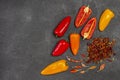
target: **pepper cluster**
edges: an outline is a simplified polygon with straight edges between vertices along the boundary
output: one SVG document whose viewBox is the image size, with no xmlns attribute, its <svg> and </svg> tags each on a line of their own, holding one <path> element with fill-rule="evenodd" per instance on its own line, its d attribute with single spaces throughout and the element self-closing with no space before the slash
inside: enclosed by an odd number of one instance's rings
<svg viewBox="0 0 120 80">
<path fill-rule="evenodd" d="M 91 39 L 92 36 L 95 30 L 96 26 L 96 21 L 97 21 L 95 17 L 94 17 L 89 20 L 87 19 L 89 18 L 92 13 L 92 9 L 88 6 L 82 6 L 78 12 L 78 13 L 75 20 L 75 27 L 78 28 L 85 24 L 87 22 L 87 23 L 84 27 L 80 33 L 80 34 L 73 32 L 75 33 L 71 33 L 69 37 L 71 38 L 69 38 L 70 40 L 70 46 L 69 45 L 69 41 L 68 43 L 65 39 L 64 41 L 63 39 L 58 42 L 52 52 L 52 55 L 55 56 L 59 56 L 63 54 L 68 48 L 69 47 L 70 47 L 72 52 L 74 54 L 72 55 L 77 55 L 80 47 L 80 35 L 85 39 Z M 71 17 L 69 16 L 66 17 L 60 22 L 56 28 L 55 27 L 54 33 L 57 37 L 61 37 L 64 36 L 65 33 L 69 27 L 71 21 Z M 86 21 L 88 20 L 88 22 Z"/>
<path fill-rule="evenodd" d="M 97 21 L 96 17 L 88 18 L 90 17 L 92 13 L 92 9 L 88 6 L 81 6 L 80 9 L 79 9 L 75 19 L 75 27 L 78 28 L 79 28 L 85 24 L 85 25 L 80 32 L 81 33 L 75 33 L 75 32 L 70 34 L 69 37 L 69 42 L 63 39 L 59 40 L 55 47 L 54 48 L 52 52 L 52 56 L 59 56 L 66 52 L 69 47 L 70 47 L 71 51 L 74 54 L 72 55 L 77 55 L 80 47 L 80 36 L 82 36 L 84 40 L 85 39 L 91 39 L 93 35 L 96 28 Z M 87 62 L 92 62 L 90 61 L 96 62 L 101 60 L 105 58 L 111 57 L 111 55 L 115 52 L 112 52 L 112 44 L 114 43 L 109 42 L 108 38 L 105 38 L 101 40 L 100 38 L 95 38 L 92 43 L 88 45 L 88 56 L 89 58 Z M 54 74 L 68 70 L 68 66 L 69 67 L 66 63 L 66 60 L 59 60 L 55 62 L 54 62 L 46 67 L 46 68 L 41 71 L 41 74 L 44 75 L 49 75 Z M 60 37 L 64 36 L 64 35 L 68 29 L 70 25 L 71 21 L 71 16 L 67 16 L 62 20 L 61 20 L 59 24 L 58 24 L 54 30 L 54 34 L 58 37 Z M 99 22 L 99 29 L 100 31 L 104 31 L 110 22 L 113 17 L 114 17 L 114 13 L 110 9 L 106 9 L 101 16 Z M 89 70 L 95 69 L 96 67 L 97 66 L 93 66 L 89 67 L 86 71 L 81 71 L 78 68 L 87 67 L 83 62 L 85 60 L 76 60 L 72 59 L 69 57 L 67 57 L 68 61 L 75 62 L 77 63 L 78 62 L 82 64 L 78 66 L 73 67 L 76 69 L 72 69 L 71 72 L 77 72 L 79 71 L 81 72 L 79 73 L 84 73 Z M 102 64 L 99 71 L 103 70 L 105 66 L 106 65 Z M 106 52 L 106 50 L 109 50 L 109 52 Z M 85 56 L 83 53 L 82 56 Z"/>
</svg>

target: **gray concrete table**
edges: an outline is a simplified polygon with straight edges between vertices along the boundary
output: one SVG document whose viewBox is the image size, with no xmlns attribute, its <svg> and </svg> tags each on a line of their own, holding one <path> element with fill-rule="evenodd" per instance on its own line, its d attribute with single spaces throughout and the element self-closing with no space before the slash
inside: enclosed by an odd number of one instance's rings
<svg viewBox="0 0 120 80">
<path fill-rule="evenodd" d="M 0 80 L 119 80 L 120 78 L 120 36 L 120 0 L 0 0 Z M 111 63 L 108 63 L 104 71 L 100 72 L 101 73 L 96 73 L 96 71 L 90 71 L 82 76 L 80 73 L 73 74 L 69 72 L 69 70 L 63 73 L 58 74 L 50 76 L 43 76 L 38 73 L 46 66 L 52 62 L 53 62 L 60 59 L 65 59 L 66 54 L 67 55 L 71 56 L 74 58 L 79 59 L 80 55 L 80 53 L 85 53 L 86 51 L 86 43 L 90 41 L 86 40 L 82 40 L 82 37 L 81 40 L 81 48 L 78 55 L 73 57 L 69 48 L 66 53 L 61 56 L 57 57 L 53 57 L 50 55 L 53 48 L 57 42 L 61 39 L 65 39 L 67 40 L 70 33 L 75 32 L 80 32 L 81 28 L 77 29 L 75 29 L 74 22 L 75 17 L 78 11 L 78 9 L 83 5 L 88 5 L 92 8 L 93 12 L 91 17 L 96 17 L 98 21 L 100 19 L 99 18 L 104 9 L 108 8 L 114 11 L 115 14 L 115 18 L 110 23 L 108 28 L 103 32 L 99 32 L 98 28 L 98 24 L 95 32 L 93 36 L 93 38 L 101 36 L 104 37 L 109 37 L 112 39 L 116 39 L 116 44 L 114 48 L 114 49 L 116 53 L 115 61 Z M 54 29 L 61 19 L 69 15 L 73 18 L 72 19 L 69 30 L 66 32 L 65 36 L 61 38 L 57 38 L 53 35 L 53 31 Z M 76 64 L 69 63 L 70 66 L 74 65 Z"/>
</svg>

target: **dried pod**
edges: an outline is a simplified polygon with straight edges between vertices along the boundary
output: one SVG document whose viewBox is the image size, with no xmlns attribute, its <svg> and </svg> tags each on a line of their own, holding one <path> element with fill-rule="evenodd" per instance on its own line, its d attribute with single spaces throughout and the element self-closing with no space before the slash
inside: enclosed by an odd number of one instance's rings
<svg viewBox="0 0 120 80">
<path fill-rule="evenodd" d="M 81 60 L 77 60 L 73 59 L 68 56 L 66 56 L 67 60 L 71 62 L 78 63 L 83 61 Z"/>
<path fill-rule="evenodd" d="M 87 69 L 92 70 L 96 68 L 98 66 L 92 66 Z"/>
<path fill-rule="evenodd" d="M 83 74 L 87 71 L 81 70 L 83 71 L 80 71 L 81 74 Z"/>
<path fill-rule="evenodd" d="M 104 70 L 104 69 L 106 65 L 107 64 L 102 63 L 104 64 L 101 64 L 98 71 L 97 72 Z"/>
<path fill-rule="evenodd" d="M 81 63 L 82 67 L 89 67 L 83 63 Z"/>
</svg>

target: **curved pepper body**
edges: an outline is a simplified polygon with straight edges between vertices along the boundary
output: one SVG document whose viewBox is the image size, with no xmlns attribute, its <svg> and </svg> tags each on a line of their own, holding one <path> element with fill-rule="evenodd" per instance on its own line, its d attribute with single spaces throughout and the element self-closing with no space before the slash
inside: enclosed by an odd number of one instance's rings
<svg viewBox="0 0 120 80">
<path fill-rule="evenodd" d="M 110 22 L 113 17 L 115 16 L 113 12 L 109 9 L 106 9 L 102 14 L 100 18 L 99 26 L 99 30 L 102 31 L 104 31 Z"/>
<path fill-rule="evenodd" d="M 73 55 L 77 55 L 78 51 L 80 47 L 80 35 L 76 33 L 72 33 L 71 35 L 70 33 L 70 44 L 71 50 L 73 54 Z"/>
<path fill-rule="evenodd" d="M 57 44 L 52 52 L 52 56 L 59 56 L 63 54 L 69 47 L 69 44 L 66 40 L 62 39 L 57 43 Z"/>
<path fill-rule="evenodd" d="M 62 59 L 63 60 L 59 60 L 54 62 L 50 64 L 40 72 L 42 73 L 40 74 L 45 75 L 50 75 L 62 72 L 67 71 L 69 67 L 67 64 L 67 61 Z"/>
<path fill-rule="evenodd" d="M 67 30 L 69 26 L 71 21 L 71 17 L 69 16 L 66 17 L 60 22 L 56 28 L 55 27 L 54 33 L 56 36 L 61 37 L 64 35 Z"/>
<path fill-rule="evenodd" d="M 91 8 L 90 8 L 87 6 L 82 6 L 79 10 L 75 20 L 75 24 L 76 28 L 78 28 L 84 24 L 90 16 L 92 12 Z"/>
<path fill-rule="evenodd" d="M 92 36 L 94 32 L 96 27 L 96 23 L 97 21 L 95 17 L 93 18 L 91 18 L 84 27 L 81 32 L 81 36 L 85 39 L 90 39 Z"/>
</svg>

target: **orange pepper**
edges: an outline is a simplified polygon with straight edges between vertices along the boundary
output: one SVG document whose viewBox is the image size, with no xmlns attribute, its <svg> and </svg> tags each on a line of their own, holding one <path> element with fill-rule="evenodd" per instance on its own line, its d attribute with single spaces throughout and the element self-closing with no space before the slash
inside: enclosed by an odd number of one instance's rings
<svg viewBox="0 0 120 80">
<path fill-rule="evenodd" d="M 71 33 L 70 36 L 70 44 L 71 50 L 73 54 L 73 55 L 77 55 L 80 45 L 80 35 L 76 33 Z"/>
<path fill-rule="evenodd" d="M 59 60 L 54 62 L 50 64 L 40 72 L 42 73 L 40 74 L 45 75 L 50 75 L 62 72 L 67 71 L 69 67 L 67 64 L 67 61 L 62 59 L 63 60 Z"/>
</svg>

